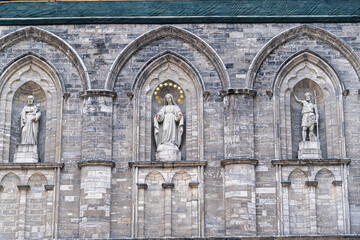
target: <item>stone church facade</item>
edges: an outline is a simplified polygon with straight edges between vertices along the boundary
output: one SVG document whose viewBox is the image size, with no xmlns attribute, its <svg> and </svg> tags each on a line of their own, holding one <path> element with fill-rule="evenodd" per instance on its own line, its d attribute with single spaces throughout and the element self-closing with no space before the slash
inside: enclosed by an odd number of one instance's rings
<svg viewBox="0 0 360 240">
<path fill-rule="evenodd" d="M 137 238 L 168 238 L 253 237 L 257 239 L 286 239 L 296 235 L 300 239 L 356 239 L 360 232 L 360 159 L 359 155 L 360 121 L 360 48 L 359 41 L 360 27 L 358 23 L 267 23 L 249 24 L 243 23 L 183 24 L 79 24 L 24 26 L 0 26 L 0 239 Z M 183 116 L 183 130 L 179 146 L 179 159 L 159 160 L 154 134 L 155 115 L 164 105 L 164 95 L 171 93 Z M 21 140 L 21 114 L 29 95 L 33 95 L 40 112 L 37 146 L 37 162 L 16 157 Z M 310 92 L 316 108 L 316 149 L 301 149 L 302 135 L 302 106 L 296 103 L 294 95 L 303 101 L 305 92 Z M 302 151 L 309 151 L 305 158 Z"/>
</svg>

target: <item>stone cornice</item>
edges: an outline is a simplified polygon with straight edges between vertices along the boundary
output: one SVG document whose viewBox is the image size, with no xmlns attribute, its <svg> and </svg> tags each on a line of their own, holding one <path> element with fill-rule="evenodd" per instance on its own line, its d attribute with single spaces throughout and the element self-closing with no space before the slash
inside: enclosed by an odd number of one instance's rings
<svg viewBox="0 0 360 240">
<path fill-rule="evenodd" d="M 116 92 L 104 89 L 89 89 L 91 90 L 87 90 L 79 92 L 79 94 L 81 98 L 85 98 L 93 96 L 102 96 L 107 97 L 116 98 L 117 94 Z"/>
<path fill-rule="evenodd" d="M 18 189 L 21 190 L 29 190 L 30 189 L 30 185 L 26 184 L 21 184 L 17 185 Z"/>
<path fill-rule="evenodd" d="M 115 167 L 115 162 L 111 160 L 100 160 L 93 159 L 89 160 L 83 160 L 78 162 L 78 167 L 80 168 L 88 166 L 107 166 L 112 168 Z"/>
<path fill-rule="evenodd" d="M 207 165 L 207 161 L 136 161 L 132 162 L 129 162 L 129 167 L 151 168 L 156 167 L 160 167 L 164 168 L 169 167 L 188 167 L 205 166 Z"/>
<path fill-rule="evenodd" d="M 247 164 L 256 166 L 258 164 L 258 160 L 253 158 L 229 158 L 221 160 L 221 166 L 223 167 L 227 165 L 240 164 Z"/>
<path fill-rule="evenodd" d="M 308 166 L 318 166 L 333 165 L 350 164 L 351 160 L 349 159 L 287 159 L 285 160 L 273 160 L 270 162 L 274 165 L 293 166 L 299 166 L 303 165 Z"/>
<path fill-rule="evenodd" d="M 239 95 L 249 95 L 255 97 L 257 93 L 257 91 L 253 89 L 246 88 L 240 89 L 235 89 L 230 88 L 222 90 L 219 93 L 221 97 L 224 97 L 228 95 L 238 94 Z"/>
<path fill-rule="evenodd" d="M 49 163 L 45 162 L 43 163 L 0 163 L 0 170 L 4 170 L 6 169 L 10 170 L 21 169 L 48 169 L 63 168 L 65 164 L 63 163 L 59 163 L 53 162 L 55 163 Z"/>
</svg>

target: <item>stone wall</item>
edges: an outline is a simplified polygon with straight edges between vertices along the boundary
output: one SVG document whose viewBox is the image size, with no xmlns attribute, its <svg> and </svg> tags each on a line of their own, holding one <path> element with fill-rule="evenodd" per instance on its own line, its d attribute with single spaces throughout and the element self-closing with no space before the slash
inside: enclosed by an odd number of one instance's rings
<svg viewBox="0 0 360 240">
<path fill-rule="evenodd" d="M 359 25 L 354 23 L 324 23 L 311 25 L 289 24 L 201 24 L 155 25 L 118 24 L 108 25 L 66 25 L 30 27 L 0 26 L 0 212 L 0 236 L 4 238 L 102 238 L 265 236 L 306 235 L 314 237 L 327 234 L 352 236 L 360 234 L 360 191 L 359 187 L 360 165 L 358 141 L 360 134 L 359 88 L 360 64 Z M 185 119 L 185 129 L 181 149 L 181 162 L 154 162 L 153 117 L 159 108 L 153 94 L 159 85 L 171 80 L 185 92 L 183 102 L 179 103 Z M 45 113 L 42 133 L 41 162 L 33 164 L 13 163 L 14 146 L 18 143 L 19 133 L 16 129 L 18 111 L 25 105 L 26 93 L 33 90 Z M 295 129 L 300 121 L 299 106 L 294 104 L 291 89 L 303 99 L 304 88 L 317 88 L 321 116 L 319 129 L 323 159 L 303 161 L 297 159 L 297 146 L 301 130 Z M 35 93 L 40 86 L 41 94 Z"/>
</svg>

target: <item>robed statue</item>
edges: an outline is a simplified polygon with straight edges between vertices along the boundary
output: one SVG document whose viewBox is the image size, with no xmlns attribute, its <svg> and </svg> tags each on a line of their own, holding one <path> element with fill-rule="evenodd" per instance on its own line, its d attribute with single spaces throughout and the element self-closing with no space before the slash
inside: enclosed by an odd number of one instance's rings
<svg viewBox="0 0 360 240">
<path fill-rule="evenodd" d="M 31 94 L 27 98 L 27 104 L 23 109 L 20 115 L 21 117 L 21 144 L 26 144 L 37 145 L 38 140 L 39 128 L 39 122 L 41 115 L 40 109 L 39 106 L 34 105 L 34 98 Z"/>
<path fill-rule="evenodd" d="M 178 105 L 175 103 L 172 95 L 168 93 L 164 96 L 165 104 L 161 109 L 155 116 L 154 121 L 154 135 L 156 146 L 156 160 L 180 160 L 180 153 L 179 148 L 181 144 L 184 125 L 183 115 Z"/>
</svg>

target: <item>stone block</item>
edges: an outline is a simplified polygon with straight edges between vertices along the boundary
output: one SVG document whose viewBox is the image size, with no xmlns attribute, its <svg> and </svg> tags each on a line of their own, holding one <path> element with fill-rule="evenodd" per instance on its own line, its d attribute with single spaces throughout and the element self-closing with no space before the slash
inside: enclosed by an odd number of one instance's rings
<svg viewBox="0 0 360 240">
<path fill-rule="evenodd" d="M 38 161 L 38 152 L 37 145 L 27 144 L 20 144 L 18 145 L 17 145 L 15 154 L 14 158 L 14 162 L 17 163 L 37 163 Z"/>
<path fill-rule="evenodd" d="M 298 158 L 301 159 L 320 159 L 322 158 L 320 146 L 320 142 L 318 141 L 302 141 L 298 143 L 300 144 L 299 145 Z"/>
</svg>

